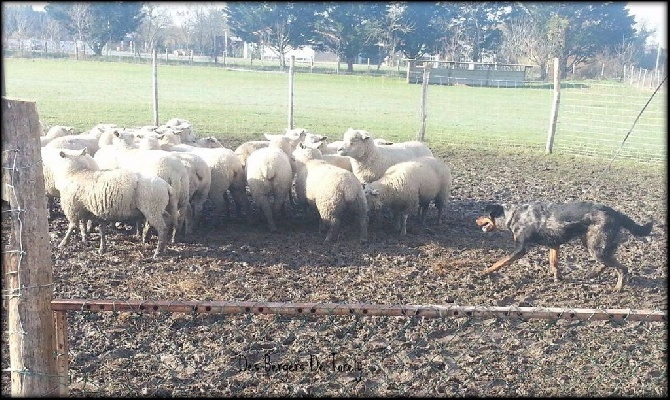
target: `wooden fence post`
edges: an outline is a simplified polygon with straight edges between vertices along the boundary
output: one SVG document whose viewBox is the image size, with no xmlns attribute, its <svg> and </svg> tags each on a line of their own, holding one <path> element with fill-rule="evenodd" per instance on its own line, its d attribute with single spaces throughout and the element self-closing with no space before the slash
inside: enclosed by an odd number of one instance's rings
<svg viewBox="0 0 670 400">
<path fill-rule="evenodd" d="M 39 137 L 41 129 L 35 103 L 2 97 L 2 197 L 11 204 L 11 232 L 9 244 L 2 244 L 3 277 L 8 278 L 8 332 L 11 378 L 11 393 L 12 397 L 52 396 L 59 393 L 60 378 L 57 374 L 54 347 L 54 329 L 51 302 L 53 295 L 53 282 L 50 240 L 48 229 L 47 210 Z"/>
<path fill-rule="evenodd" d="M 290 58 L 289 73 L 288 72 L 289 77 L 288 88 L 288 129 L 293 129 L 294 123 L 294 89 L 293 87 L 294 75 L 295 57 L 293 54 Z"/>
<path fill-rule="evenodd" d="M 546 153 L 551 154 L 553 150 L 553 146 L 556 129 L 560 100 L 560 71 L 559 58 L 554 58 L 554 94 L 550 117 L 550 122 L 546 146 Z"/>
<path fill-rule="evenodd" d="M 58 395 L 61 397 L 67 397 L 69 394 L 69 362 L 68 358 L 69 348 L 68 337 L 67 312 L 63 311 L 54 311 L 53 314 L 54 327 L 55 331 L 54 338 L 55 342 L 54 343 L 57 373 L 60 378 L 60 383 Z"/>
<path fill-rule="evenodd" d="M 153 96 L 153 104 L 154 122 L 154 126 L 159 126 L 158 103 L 158 94 L 157 71 L 157 50 L 154 48 L 152 52 L 152 59 L 153 57 L 152 66 L 152 74 Z"/>
<path fill-rule="evenodd" d="M 410 79 L 411 69 L 414 64 L 415 63 L 411 60 L 408 60 L 406 71 L 406 83 L 410 83 Z"/>
<path fill-rule="evenodd" d="M 422 141 L 423 143 L 425 136 L 425 131 L 427 112 L 426 114 L 427 102 L 427 94 L 430 76 L 430 72 L 432 67 L 432 62 L 424 62 L 424 68 L 422 84 L 422 94 L 421 101 L 420 116 L 421 122 L 419 131 L 417 134 L 417 140 Z"/>
</svg>

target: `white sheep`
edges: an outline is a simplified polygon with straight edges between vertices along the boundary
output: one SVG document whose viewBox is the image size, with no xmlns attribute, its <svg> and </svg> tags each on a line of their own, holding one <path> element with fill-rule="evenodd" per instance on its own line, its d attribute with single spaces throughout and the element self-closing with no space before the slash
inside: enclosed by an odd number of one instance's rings
<svg viewBox="0 0 670 400">
<path fill-rule="evenodd" d="M 350 128 L 344 133 L 343 145 L 338 148 L 338 154 L 344 156 L 348 156 L 352 158 L 352 170 L 359 180 L 363 183 L 369 183 L 379 179 L 390 166 L 405 161 L 424 156 L 433 156 L 432 152 L 424 143 L 417 141 L 413 141 L 391 144 L 393 145 L 376 145 L 373 139 L 367 131 Z"/>
<path fill-rule="evenodd" d="M 296 168 L 296 196 L 299 203 L 305 203 L 316 209 L 319 215 L 319 234 L 327 225 L 329 229 L 325 239 L 325 243 L 331 242 L 336 237 L 344 218 L 350 216 L 357 221 L 359 228 L 359 237 L 361 242 L 367 241 L 368 218 L 367 213 L 367 203 L 361 184 L 353 173 L 324 161 L 319 150 L 300 146 L 292 153 Z"/>
<path fill-rule="evenodd" d="M 178 232 L 183 231 L 185 226 L 191 223 L 193 216 L 189 201 L 189 173 L 178 157 L 169 152 L 161 150 L 144 150 L 136 148 L 134 135 L 115 131 L 115 137 L 113 146 L 104 146 L 93 156 L 101 169 L 111 169 L 122 168 L 141 173 L 158 176 L 170 184 L 178 200 L 178 212 L 172 224 L 172 232 L 171 239 L 173 243 L 177 241 Z"/>
<path fill-rule="evenodd" d="M 339 141 L 331 142 L 328 141 L 328 136 L 317 134 L 311 133 L 307 133 L 303 139 L 303 143 L 306 147 L 314 149 L 319 149 L 322 155 L 333 154 L 337 154 L 337 150 L 343 143 L 343 141 Z"/>
<path fill-rule="evenodd" d="M 211 187 L 212 178 L 211 169 L 205 161 L 200 155 L 190 152 L 174 152 L 189 172 L 189 201 L 192 211 L 192 218 L 187 219 L 184 224 L 184 231 L 185 235 L 190 236 L 193 232 L 193 225 L 201 221 L 203 209 L 204 205 L 208 198 Z"/>
<path fill-rule="evenodd" d="M 216 138 L 212 136 L 207 136 L 209 137 L 205 137 L 199 138 L 195 141 L 194 146 L 208 148 L 219 148 L 224 147 L 222 143 Z"/>
<path fill-rule="evenodd" d="M 353 172 L 352 159 L 348 156 L 341 156 L 337 154 L 326 154 L 322 155 L 322 159 L 328 163 L 348 171 Z"/>
<path fill-rule="evenodd" d="M 85 133 L 68 135 L 55 138 L 45 145 L 44 147 L 75 150 L 81 150 L 86 148 L 89 154 L 93 156 L 100 148 L 99 143 L 103 130 L 94 129 Z"/>
<path fill-rule="evenodd" d="M 62 249 L 67 244 L 74 229 L 81 221 L 88 219 L 110 222 L 117 221 L 134 221 L 142 217 L 147 223 L 143 237 L 144 242 L 150 225 L 158 232 L 158 244 L 154 254 L 154 258 L 164 251 L 168 235 L 168 227 L 172 212 L 177 213 L 171 186 L 162 179 L 155 176 L 149 176 L 123 169 L 109 170 L 97 169 L 94 161 L 85 149 L 80 151 L 60 150 L 59 154 L 63 161 L 55 168 L 56 184 L 61 195 L 61 206 L 68 220 L 68 230 L 59 245 Z M 99 251 L 102 255 L 106 250 L 104 224 L 99 222 L 100 244 Z M 86 242 L 86 235 L 82 228 L 82 240 Z"/>
<path fill-rule="evenodd" d="M 43 136 L 47 133 L 50 128 L 49 128 L 48 124 L 47 124 L 41 120 L 39 120 L 39 122 L 41 130 L 41 136 Z"/>
<path fill-rule="evenodd" d="M 246 161 L 250 154 L 259 149 L 262 148 L 268 147 L 270 140 L 274 137 L 283 136 L 290 139 L 290 153 L 286 155 L 290 158 L 292 152 L 297 146 L 309 133 L 305 128 L 296 128 L 294 129 L 286 129 L 282 135 L 269 134 L 265 133 L 266 140 L 254 140 L 245 142 L 238 146 L 235 151 L 243 165 L 246 166 Z"/>
<path fill-rule="evenodd" d="M 47 203 L 49 212 L 53 207 L 54 198 L 60 198 L 60 193 L 56 187 L 54 173 L 54 167 L 61 157 L 60 156 L 60 149 L 47 148 L 43 147 L 41 149 L 41 154 L 45 188 L 45 193 L 47 197 Z"/>
<path fill-rule="evenodd" d="M 171 128 L 172 131 L 178 134 L 181 138 L 182 143 L 192 143 L 196 141 L 195 131 L 191 123 L 187 120 L 179 118 L 172 118 L 162 125 L 157 129 L 159 133 L 164 133 L 163 128 Z"/>
<path fill-rule="evenodd" d="M 443 209 L 450 195 L 451 185 L 451 174 L 449 168 L 441 160 L 430 157 L 424 157 L 415 160 L 398 163 L 390 167 L 380 179 L 364 185 L 364 190 L 370 211 L 375 211 L 385 206 L 391 209 L 397 219 L 397 227 L 402 235 L 406 235 L 406 223 L 409 213 L 419 208 L 421 221 L 424 225 L 427 208 L 433 200 L 439 212 L 438 223 L 441 219 Z"/>
<path fill-rule="evenodd" d="M 308 148 L 312 148 L 317 149 L 321 151 L 322 155 L 337 154 L 337 149 L 344 144 L 344 141 L 340 140 L 332 142 L 328 142 L 328 137 L 324 135 L 315 134 L 311 133 L 307 133 L 303 142 Z M 375 144 L 380 145 L 390 145 L 395 143 L 382 138 L 375 138 L 374 140 Z"/>
<path fill-rule="evenodd" d="M 74 127 L 68 126 L 56 125 L 51 127 L 50 127 L 44 136 L 49 139 L 54 139 L 56 138 L 71 135 L 76 133 Z"/>
<path fill-rule="evenodd" d="M 243 166 L 246 166 L 246 161 L 250 154 L 259 149 L 264 148 L 269 146 L 269 140 L 254 140 L 252 141 L 248 141 L 241 144 L 233 151 L 236 153 L 239 158 Z"/>
<path fill-rule="evenodd" d="M 217 216 L 228 214 L 229 204 L 227 192 L 229 192 L 235 202 L 238 217 L 243 213 L 249 217 L 250 206 L 246 191 L 246 177 L 244 169 L 237 155 L 230 149 L 223 147 L 216 147 L 212 148 L 193 146 L 180 143 L 179 138 L 172 135 L 163 135 L 158 138 L 158 144 L 161 149 L 176 153 L 191 152 L 201 157 L 210 168 L 211 174 L 211 183 L 208 198 L 210 203 L 213 207 L 213 213 Z"/>
<path fill-rule="evenodd" d="M 280 136 L 271 139 L 268 147 L 258 149 L 249 155 L 246 166 L 246 180 L 252 197 L 265 216 L 271 232 L 277 231 L 274 217 L 283 209 L 285 213 L 290 206 L 289 199 L 293 178 L 292 160 L 286 152 L 291 150 L 288 138 Z"/>
<path fill-rule="evenodd" d="M 75 134 L 75 128 L 68 126 L 57 125 L 53 126 L 46 131 L 43 136 L 39 136 L 42 148 L 55 139 L 61 137 Z M 44 133 L 44 126 L 41 126 L 43 131 Z"/>
</svg>

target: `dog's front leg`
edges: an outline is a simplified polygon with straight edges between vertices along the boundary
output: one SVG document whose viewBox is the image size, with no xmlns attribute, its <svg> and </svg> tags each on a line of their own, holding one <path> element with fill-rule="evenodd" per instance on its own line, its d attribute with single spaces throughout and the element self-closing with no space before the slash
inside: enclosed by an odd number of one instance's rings
<svg viewBox="0 0 670 400">
<path fill-rule="evenodd" d="M 484 275 L 488 274 L 497 270 L 504 266 L 508 265 L 512 263 L 525 255 L 527 251 L 525 247 L 520 243 L 512 254 L 499 260 L 490 267 L 484 270 L 481 274 Z"/>
<path fill-rule="evenodd" d="M 559 246 L 549 249 L 549 261 L 550 269 L 553 274 L 554 282 L 557 282 L 561 280 L 561 276 L 558 268 L 559 250 Z"/>
</svg>

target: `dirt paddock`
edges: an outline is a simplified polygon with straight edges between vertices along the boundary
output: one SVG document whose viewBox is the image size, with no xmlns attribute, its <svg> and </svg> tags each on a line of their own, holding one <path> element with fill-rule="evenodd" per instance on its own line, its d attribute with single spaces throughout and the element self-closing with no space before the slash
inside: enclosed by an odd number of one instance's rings
<svg viewBox="0 0 670 400">
<path fill-rule="evenodd" d="M 452 168 L 455 183 L 442 225 L 435 225 L 436 210 L 431 207 L 426 228 L 410 218 L 407 237 L 398 236 L 389 220 L 380 218 L 370 225 L 368 244 L 358 244 L 356 228 L 346 227 L 333 245 L 324 245 L 316 223 L 300 211 L 278 223 L 279 233 L 269 233 L 263 219 L 250 225 L 235 216 L 214 228 L 202 229 L 186 242 L 169 245 L 166 255 L 153 260 L 155 237 L 144 247 L 131 232 L 115 230 L 108 235 L 108 252 L 99 256 L 95 231 L 87 245 L 74 235 L 67 248 L 57 248 L 67 225 L 61 213 L 48 222 L 53 252 L 54 297 L 87 299 L 293 302 L 562 307 L 566 308 L 625 308 L 667 311 L 667 178 L 664 166 L 623 166 L 616 162 L 606 171 L 607 161 L 509 151 L 502 153 L 478 150 L 454 149 L 439 154 Z M 439 318 L 340 316 L 204 315 L 199 314 L 92 312 L 69 312 L 70 395 L 117 396 L 266 396 L 386 396 L 403 395 L 454 396 L 484 395 L 525 396 L 560 395 L 667 395 L 667 322 L 552 321 L 505 318 Z M 641 223 L 653 217 L 655 223 L 650 238 L 637 238 L 625 233 L 616 258 L 629 269 L 630 277 L 621 292 L 612 292 L 617 277 L 612 270 L 592 278 L 586 276 L 598 267 L 578 241 L 562 247 L 559 261 L 564 280 L 554 284 L 549 271 L 547 249 L 535 249 L 514 264 L 485 277 L 477 274 L 513 249 L 511 232 L 483 233 L 474 222 L 488 202 L 524 202 L 536 200 L 590 200 L 610 205 Z M 5 299 L 3 295 L 2 370 L 9 369 Z M 2 395 L 10 394 L 9 372 L 2 372 Z M 3 247 L 8 245 L 8 215 L 3 212 Z"/>
</svg>

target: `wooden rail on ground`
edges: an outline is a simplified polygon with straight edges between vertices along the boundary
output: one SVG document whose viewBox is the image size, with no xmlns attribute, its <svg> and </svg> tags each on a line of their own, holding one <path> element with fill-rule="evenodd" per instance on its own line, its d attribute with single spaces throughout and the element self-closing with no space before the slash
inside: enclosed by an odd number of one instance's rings
<svg viewBox="0 0 670 400">
<path fill-rule="evenodd" d="M 398 305 L 326 303 L 294 303 L 272 302 L 232 301 L 162 301 L 55 299 L 51 302 L 53 311 L 75 311 L 106 312 L 110 311 L 147 313 L 156 312 L 204 313 L 215 314 L 251 314 L 300 315 L 335 315 L 344 316 L 348 315 L 371 316 L 418 316 L 430 318 L 457 317 L 546 319 L 630 321 L 666 321 L 666 313 L 662 311 L 626 309 L 590 309 L 584 308 L 475 306 L 409 305 Z"/>
<path fill-rule="evenodd" d="M 57 349 L 59 354 L 67 354 L 68 349 L 66 313 L 79 311 L 92 312 L 126 312 L 147 313 L 166 312 L 218 314 L 308 315 L 369 316 L 396 316 L 438 318 L 448 317 L 461 318 L 466 317 L 485 318 L 504 318 L 590 320 L 629 321 L 666 321 L 666 313 L 661 311 L 622 309 L 606 309 L 521 307 L 471 306 L 407 305 L 389 305 L 371 304 L 259 302 L 245 301 L 166 301 L 53 299 L 51 303 L 55 322 Z M 58 374 L 62 377 L 68 377 L 68 368 L 67 357 L 59 357 Z M 60 395 L 67 396 L 69 387 L 67 379 L 62 379 Z"/>
</svg>

